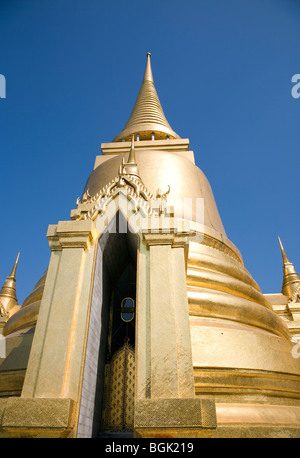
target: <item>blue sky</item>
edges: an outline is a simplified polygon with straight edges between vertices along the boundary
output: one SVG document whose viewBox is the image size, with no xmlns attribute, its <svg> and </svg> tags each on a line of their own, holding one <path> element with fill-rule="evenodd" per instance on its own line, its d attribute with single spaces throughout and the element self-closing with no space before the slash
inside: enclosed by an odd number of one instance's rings
<svg viewBox="0 0 300 458">
<path fill-rule="evenodd" d="M 245 265 L 265 293 L 280 292 L 282 281 L 282 262 L 277 238 L 280 234 L 288 256 L 300 274 L 299 149 L 300 99 L 291 97 L 292 75 L 300 73 L 300 2 L 295 0 L 139 0 L 0 0 L 0 73 L 6 78 L 6 99 L 0 99 L 1 207 L 1 223 L 0 280 L 1 286 L 12 268 L 17 252 L 21 250 L 17 279 L 17 291 L 19 302 L 23 301 L 48 266 L 50 254 L 46 233 L 48 225 L 68 219 L 91 171 L 102 142 L 109 142 L 122 130 L 130 114 L 142 81 L 147 51 L 151 52 L 155 85 L 166 116 L 173 129 L 183 138 L 189 138 L 198 165 L 209 179 L 227 235 L 242 253 Z"/>
</svg>

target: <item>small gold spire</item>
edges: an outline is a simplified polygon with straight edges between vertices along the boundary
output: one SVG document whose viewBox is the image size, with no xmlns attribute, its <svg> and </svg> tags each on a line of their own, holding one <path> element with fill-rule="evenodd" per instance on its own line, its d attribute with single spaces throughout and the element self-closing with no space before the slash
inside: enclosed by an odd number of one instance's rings
<svg viewBox="0 0 300 458">
<path fill-rule="evenodd" d="M 282 255 L 283 261 L 283 275 L 282 294 L 287 295 L 285 296 L 291 297 L 298 287 L 299 287 L 300 283 L 300 278 L 295 269 L 294 266 L 288 259 L 282 244 L 280 237 L 278 235 L 278 238 Z"/>
<path fill-rule="evenodd" d="M 131 147 L 127 163 L 130 164 L 136 164 L 135 154 L 134 143 L 134 135 L 132 135 L 131 143 Z"/>
<path fill-rule="evenodd" d="M 180 138 L 171 128 L 165 116 L 156 91 L 154 84 L 150 58 L 151 55 L 148 51 L 147 56 L 147 61 L 142 85 L 131 114 L 129 119 L 121 133 L 115 137 L 114 142 L 118 142 L 124 140 L 129 142 L 133 134 L 139 134 L 140 140 L 156 140 L 169 138 L 171 139 Z"/>
<path fill-rule="evenodd" d="M 283 261 L 285 263 L 289 263 L 289 261 L 283 247 L 280 237 L 278 235 L 278 238 L 281 250 Z"/>
<path fill-rule="evenodd" d="M 11 273 L 9 276 L 9 278 L 14 278 L 15 280 L 16 271 L 17 267 L 20 254 L 20 251 L 19 251 L 14 265 Z"/>
<path fill-rule="evenodd" d="M 120 165 L 119 174 L 122 174 L 133 175 L 139 178 L 137 165 L 135 156 L 134 139 L 134 135 L 132 135 L 131 142 L 131 146 L 127 162 L 126 163 L 123 156 L 122 161 Z"/>
<path fill-rule="evenodd" d="M 9 314 L 12 309 L 19 304 L 18 303 L 18 302 L 16 294 L 16 271 L 18 263 L 20 252 L 18 254 L 12 270 L 10 274 L 6 279 L 2 288 L 0 292 L 0 301 L 7 315 L 8 314 Z"/>
</svg>

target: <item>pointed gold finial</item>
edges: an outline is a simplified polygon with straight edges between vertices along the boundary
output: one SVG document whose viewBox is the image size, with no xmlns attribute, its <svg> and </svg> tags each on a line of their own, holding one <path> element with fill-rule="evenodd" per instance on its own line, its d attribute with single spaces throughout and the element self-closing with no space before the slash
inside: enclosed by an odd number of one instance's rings
<svg viewBox="0 0 300 458">
<path fill-rule="evenodd" d="M 151 62 L 150 60 L 151 54 L 149 51 L 147 54 L 147 60 L 146 67 L 144 75 L 144 81 L 149 81 L 154 82 L 153 80 L 153 76 L 151 66 Z"/>
<path fill-rule="evenodd" d="M 132 135 L 138 134 L 140 140 L 162 140 L 167 138 L 171 139 L 180 138 L 172 129 L 165 116 L 156 91 L 154 84 L 150 58 L 151 55 L 148 51 L 146 66 L 142 85 L 131 114 L 129 119 L 121 133 L 114 138 L 113 142 L 118 142 L 123 140 L 127 141 L 131 140 Z"/>
<path fill-rule="evenodd" d="M 281 250 L 283 261 L 284 263 L 288 263 L 289 261 L 284 250 L 280 237 L 278 235 L 278 238 Z"/>
<path fill-rule="evenodd" d="M 300 278 L 295 269 L 294 266 L 288 259 L 282 244 L 280 237 L 278 235 L 278 238 L 282 255 L 283 261 L 283 275 L 282 294 L 283 294 L 291 298 L 293 294 L 298 288 L 300 284 Z"/>
<path fill-rule="evenodd" d="M 19 251 L 15 262 L 11 273 L 9 276 L 9 278 L 14 278 L 15 280 L 16 271 L 17 267 L 20 254 L 20 251 Z"/>
<path fill-rule="evenodd" d="M 0 302 L 6 313 L 8 315 L 13 308 L 18 305 L 18 302 L 16 294 L 16 271 L 18 263 L 20 252 L 18 254 L 12 270 L 10 274 L 6 279 L 2 288 L 0 292 Z"/>
</svg>

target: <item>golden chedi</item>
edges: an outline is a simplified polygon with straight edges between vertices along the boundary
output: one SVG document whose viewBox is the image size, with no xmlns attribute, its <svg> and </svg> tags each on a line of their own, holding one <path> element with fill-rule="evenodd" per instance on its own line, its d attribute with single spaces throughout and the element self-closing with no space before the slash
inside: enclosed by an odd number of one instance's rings
<svg viewBox="0 0 300 458">
<path fill-rule="evenodd" d="M 16 292 L 16 273 L 20 252 L 18 255 L 12 270 L 10 274 L 6 279 L 2 288 L 0 292 L 0 303 L 1 311 L 2 315 L 8 317 L 15 312 L 18 307 L 18 302 Z"/>
<path fill-rule="evenodd" d="M 114 435 L 141 437 L 300 437 L 300 364 L 297 351 L 300 334 L 298 296 L 300 279 L 291 263 L 284 256 L 284 283 L 281 293 L 265 295 L 244 266 L 240 252 L 227 237 L 207 178 L 195 164 L 193 152 L 189 150 L 189 140 L 175 133 L 167 121 L 156 92 L 148 53 L 144 79 L 131 115 L 123 130 L 112 142 L 101 144 L 102 155 L 96 157 L 95 166 L 69 220 L 49 226 L 47 235 L 51 251 L 48 269 L 24 303 L 8 319 L 3 329 L 8 355 L 0 360 L 1 417 L 0 432 L 1 437 L 118 437 Z"/>
</svg>

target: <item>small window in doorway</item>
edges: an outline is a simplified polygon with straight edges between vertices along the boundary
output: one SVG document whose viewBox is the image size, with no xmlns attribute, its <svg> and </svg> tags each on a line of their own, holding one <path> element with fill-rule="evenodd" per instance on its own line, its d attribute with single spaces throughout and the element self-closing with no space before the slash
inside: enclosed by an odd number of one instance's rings
<svg viewBox="0 0 300 458">
<path fill-rule="evenodd" d="M 134 318 L 135 304 L 133 299 L 129 297 L 127 297 L 123 299 L 121 303 L 121 317 L 124 322 L 129 322 L 133 320 Z"/>
</svg>

